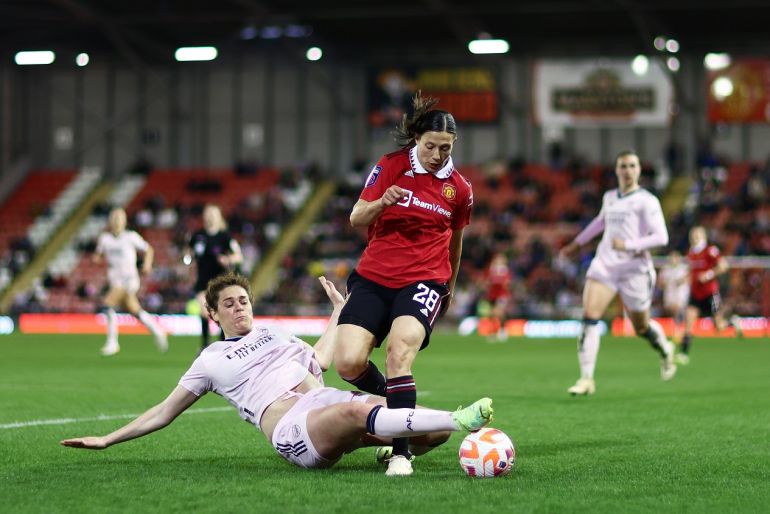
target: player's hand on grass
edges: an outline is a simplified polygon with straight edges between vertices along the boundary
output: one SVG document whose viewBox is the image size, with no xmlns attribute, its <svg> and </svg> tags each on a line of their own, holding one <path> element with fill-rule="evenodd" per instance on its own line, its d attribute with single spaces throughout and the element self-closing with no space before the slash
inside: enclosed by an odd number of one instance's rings
<svg viewBox="0 0 770 514">
<path fill-rule="evenodd" d="M 69 439 L 61 441 L 61 445 L 76 448 L 99 450 L 107 448 L 107 445 L 102 437 L 84 437 L 80 438 Z"/>
</svg>

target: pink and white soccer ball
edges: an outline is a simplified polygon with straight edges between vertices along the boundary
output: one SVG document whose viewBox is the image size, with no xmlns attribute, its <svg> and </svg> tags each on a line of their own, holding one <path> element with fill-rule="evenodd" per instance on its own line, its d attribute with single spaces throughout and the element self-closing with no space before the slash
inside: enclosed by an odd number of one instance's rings
<svg viewBox="0 0 770 514">
<path fill-rule="evenodd" d="M 465 473 L 470 476 L 480 478 L 491 478 L 503 476 L 509 473 L 515 462 L 515 446 L 509 437 L 501 431 L 493 428 L 482 428 L 481 430 L 471 433 L 465 437 L 459 450 L 459 459 L 460 465 Z"/>
</svg>

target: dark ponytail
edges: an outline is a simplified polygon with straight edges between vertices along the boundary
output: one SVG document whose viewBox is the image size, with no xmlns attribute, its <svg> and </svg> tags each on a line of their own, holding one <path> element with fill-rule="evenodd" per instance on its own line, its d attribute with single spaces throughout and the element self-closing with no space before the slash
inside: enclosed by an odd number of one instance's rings
<svg viewBox="0 0 770 514">
<path fill-rule="evenodd" d="M 456 135 L 457 132 L 455 120 L 452 114 L 443 110 L 431 110 L 432 107 L 438 103 L 438 99 L 430 97 L 422 97 L 421 91 L 418 91 L 413 98 L 413 113 L 411 117 L 404 113 L 401 121 L 395 128 L 392 133 L 395 140 L 399 146 L 406 147 L 413 144 L 415 137 L 429 131 L 442 132 L 450 133 Z"/>
</svg>

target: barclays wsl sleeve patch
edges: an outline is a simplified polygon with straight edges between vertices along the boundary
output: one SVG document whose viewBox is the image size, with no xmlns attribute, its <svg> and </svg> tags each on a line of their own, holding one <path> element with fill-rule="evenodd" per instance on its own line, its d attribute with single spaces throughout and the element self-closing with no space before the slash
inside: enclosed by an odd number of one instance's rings
<svg viewBox="0 0 770 514">
<path fill-rule="evenodd" d="M 369 175 L 366 182 L 365 187 L 367 188 L 373 186 L 376 182 L 383 167 L 377 164 L 372 170 Z"/>
</svg>

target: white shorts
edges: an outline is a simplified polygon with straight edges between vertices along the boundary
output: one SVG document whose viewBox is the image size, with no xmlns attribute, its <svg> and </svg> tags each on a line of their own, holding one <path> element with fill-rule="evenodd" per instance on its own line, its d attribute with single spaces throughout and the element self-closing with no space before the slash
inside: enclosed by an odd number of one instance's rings
<svg viewBox="0 0 770 514">
<path fill-rule="evenodd" d="M 277 452 L 283 457 L 290 462 L 304 468 L 326 468 L 332 466 L 337 460 L 329 460 L 319 455 L 314 446 L 308 434 L 307 425 L 307 418 L 309 411 L 334 404 L 354 401 L 359 402 L 366 402 L 370 395 L 356 392 L 344 391 L 328 387 L 314 389 L 306 393 L 297 394 L 300 398 L 281 419 L 274 429 L 272 443 Z"/>
<path fill-rule="evenodd" d="M 602 283 L 620 295 L 626 310 L 630 312 L 641 312 L 649 310 L 651 305 L 656 277 L 655 269 L 651 265 L 647 272 L 625 273 L 611 273 L 600 259 L 594 259 L 590 264 L 586 277 Z"/>
<path fill-rule="evenodd" d="M 129 274 L 108 272 L 108 282 L 111 288 L 120 288 L 126 290 L 128 294 L 135 294 L 139 291 L 140 285 L 140 279 L 138 274 Z"/>
<path fill-rule="evenodd" d="M 677 310 L 684 309 L 688 303 L 689 297 L 689 291 L 685 289 L 683 293 L 678 290 L 673 291 L 665 290 L 663 296 L 663 302 L 664 306 L 668 308 L 673 310 Z"/>
</svg>

